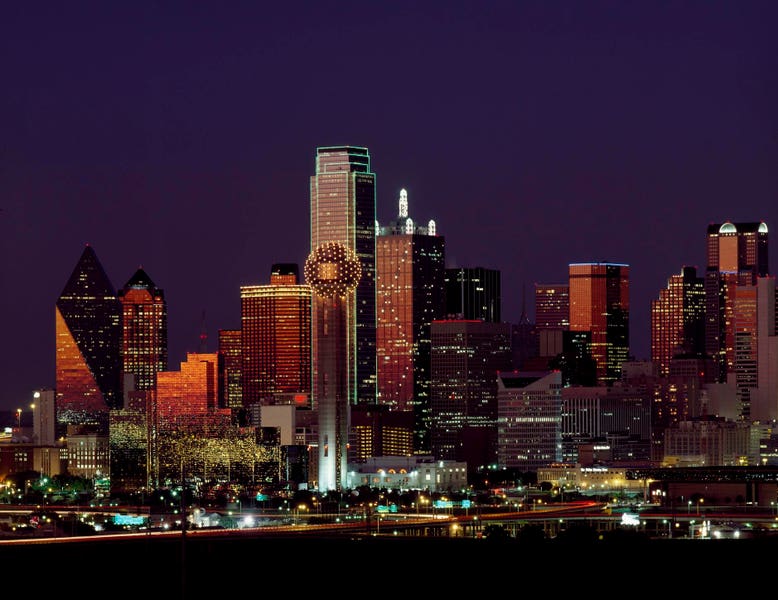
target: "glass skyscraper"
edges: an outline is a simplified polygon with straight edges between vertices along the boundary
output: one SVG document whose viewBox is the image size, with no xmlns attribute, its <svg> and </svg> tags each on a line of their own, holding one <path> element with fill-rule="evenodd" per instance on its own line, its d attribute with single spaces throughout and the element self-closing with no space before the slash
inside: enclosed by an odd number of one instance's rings
<svg viewBox="0 0 778 600">
<path fill-rule="evenodd" d="M 139 268 L 118 293 L 122 314 L 122 329 L 120 351 L 122 365 L 121 374 L 134 376 L 134 390 L 145 391 L 155 389 L 157 372 L 167 370 L 168 350 L 167 307 L 163 290 L 159 289 L 143 269 Z"/>
<path fill-rule="evenodd" d="M 68 424 L 95 424 L 102 428 L 103 433 L 107 433 L 109 408 L 121 408 L 120 365 L 121 307 L 115 291 L 93 248 L 87 244 L 56 303 L 55 331 L 56 335 L 56 396 L 58 435 L 63 435 Z"/>
<path fill-rule="evenodd" d="M 361 277 L 347 311 L 348 369 L 355 385 L 349 387 L 350 403 L 371 404 L 376 403 L 376 317 L 375 250 L 376 195 L 375 174 L 371 171 L 370 158 L 367 148 L 351 146 L 319 147 L 316 154 L 316 171 L 310 180 L 311 253 L 326 242 L 338 242 L 355 253 L 361 265 Z M 314 322 L 312 342 L 315 370 L 317 349 L 315 321 L 322 318 L 315 304 L 311 315 Z M 319 393 L 314 387 L 314 406 Z"/>
<path fill-rule="evenodd" d="M 443 318 L 445 307 L 444 277 L 445 265 L 445 238 L 437 235 L 434 220 L 423 226 L 416 225 L 408 214 L 407 191 L 401 190 L 398 218 L 382 229 L 376 241 L 377 305 L 377 342 L 379 403 L 395 411 L 414 411 L 414 453 L 429 455 L 431 330 L 431 321 Z"/>
<path fill-rule="evenodd" d="M 591 354 L 596 363 L 597 383 L 609 385 L 620 378 L 622 363 L 627 360 L 629 352 L 629 266 L 625 264 L 605 263 L 580 263 L 569 265 L 570 331 L 591 331 Z"/>
<path fill-rule="evenodd" d="M 736 286 L 756 284 L 757 277 L 768 276 L 768 228 L 764 222 L 725 222 L 710 224 L 707 229 L 707 266 L 705 276 L 706 319 L 705 324 L 705 350 L 715 361 L 718 382 L 725 382 L 728 374 L 734 370 L 735 356 L 735 334 L 732 325 L 736 291 Z"/>
</svg>

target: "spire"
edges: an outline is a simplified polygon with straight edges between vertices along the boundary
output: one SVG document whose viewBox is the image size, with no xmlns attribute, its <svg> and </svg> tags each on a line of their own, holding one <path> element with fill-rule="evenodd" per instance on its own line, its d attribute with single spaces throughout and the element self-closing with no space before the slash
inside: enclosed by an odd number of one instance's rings
<svg viewBox="0 0 778 600">
<path fill-rule="evenodd" d="M 205 309 L 202 313 L 201 327 L 201 331 L 199 337 L 199 343 L 200 341 L 199 349 L 199 353 L 207 353 L 207 336 L 205 318 Z"/>
<path fill-rule="evenodd" d="M 522 288 L 522 304 L 521 313 L 519 321 L 519 324 L 529 324 L 530 322 L 527 315 L 526 310 L 526 283 L 523 283 Z"/>
</svg>

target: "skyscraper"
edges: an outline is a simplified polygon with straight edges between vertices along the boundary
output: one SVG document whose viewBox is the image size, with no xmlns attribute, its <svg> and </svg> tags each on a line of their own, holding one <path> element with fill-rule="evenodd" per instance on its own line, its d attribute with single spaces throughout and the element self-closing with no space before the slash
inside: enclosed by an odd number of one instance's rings
<svg viewBox="0 0 778 600">
<path fill-rule="evenodd" d="M 569 284 L 545 284 L 535 283 L 535 325 L 538 330 L 549 329 L 569 330 L 570 307 Z"/>
<path fill-rule="evenodd" d="M 118 296 L 122 311 L 120 355 L 122 375 L 132 375 L 134 379 L 134 390 L 141 391 L 153 390 L 156 384 L 156 373 L 167 370 L 168 348 L 167 325 L 167 307 L 163 290 L 158 288 L 143 269 L 139 268 L 119 291 Z"/>
<path fill-rule="evenodd" d="M 523 471 L 536 471 L 540 468 L 562 460 L 561 429 L 562 413 L 560 391 L 562 387 L 561 371 L 529 372 L 498 372 L 498 456 L 497 465 L 502 468 L 515 469 Z"/>
<path fill-rule="evenodd" d="M 354 384 L 349 391 L 349 403 L 372 404 L 376 402 L 376 306 L 375 270 L 376 204 L 375 174 L 371 170 L 368 148 L 352 146 L 318 147 L 316 157 L 316 171 L 310 180 L 311 210 L 311 253 L 327 242 L 338 242 L 356 254 L 361 267 L 361 277 L 355 292 L 354 302 L 349 304 L 347 317 L 348 364 L 353 366 Z M 323 318 L 315 302 L 312 312 L 312 350 L 315 370 L 318 350 L 317 321 Z M 316 388 L 317 379 L 314 373 L 313 395 L 314 405 L 321 393 Z"/>
<path fill-rule="evenodd" d="M 120 378 L 120 335 L 121 307 L 115 291 L 93 248 L 87 244 L 56 303 L 55 329 L 56 335 L 56 394 L 58 435 L 63 435 L 68 424 L 99 424 L 106 433 L 109 408 L 121 408 Z"/>
<path fill-rule="evenodd" d="M 429 398 L 431 347 L 431 321 L 443 318 L 445 303 L 444 287 L 445 253 L 445 239 L 435 233 L 434 220 L 426 226 L 416 226 L 408 214 L 407 190 L 401 190 L 398 217 L 388 226 L 381 229 L 381 234 L 376 238 L 377 344 L 378 402 L 395 410 L 414 412 L 414 452 L 421 454 L 429 454 Z"/>
<path fill-rule="evenodd" d="M 660 290 L 658 299 L 651 302 L 651 359 L 658 366 L 660 374 L 666 377 L 669 373 L 671 360 L 678 355 L 686 355 L 701 357 L 704 353 L 705 337 L 705 298 L 704 279 L 697 276 L 696 267 L 684 266 L 679 274 L 673 275 L 669 278 L 665 289 Z"/>
<path fill-rule="evenodd" d="M 468 470 L 473 473 L 480 467 L 495 464 L 497 460 L 497 372 L 512 370 L 511 325 L 507 323 L 494 323 L 477 320 L 440 320 L 432 322 L 431 399 L 431 450 L 436 459 L 464 461 L 468 463 Z"/>
<path fill-rule="evenodd" d="M 242 400 L 245 407 L 255 403 L 266 404 L 287 403 L 292 402 L 303 405 L 308 404 L 311 387 L 311 287 L 300 283 L 297 263 L 277 263 L 272 266 L 269 285 L 241 286 L 241 318 Z"/>
<path fill-rule="evenodd" d="M 223 356 L 224 368 L 224 383 L 225 407 L 232 409 L 239 409 L 243 407 L 242 394 L 242 329 L 219 329 L 218 334 L 218 353 Z"/>
<path fill-rule="evenodd" d="M 596 363 L 598 383 L 609 385 L 620 378 L 621 364 L 628 358 L 629 348 L 629 266 L 624 264 L 608 263 L 575 263 L 569 265 L 570 323 L 570 331 L 591 331 L 591 354 Z"/>
<path fill-rule="evenodd" d="M 474 319 L 497 323 L 501 322 L 501 279 L 499 270 L 480 267 L 446 268 L 445 273 L 446 314 L 447 318 Z"/>
<path fill-rule="evenodd" d="M 705 276 L 706 317 L 705 350 L 714 360 L 717 370 L 717 381 L 724 382 L 734 367 L 734 333 L 732 325 L 735 289 L 738 285 L 755 285 L 757 277 L 768 276 L 768 228 L 765 222 L 724 223 L 709 224 L 707 231 L 707 266 Z"/>
</svg>

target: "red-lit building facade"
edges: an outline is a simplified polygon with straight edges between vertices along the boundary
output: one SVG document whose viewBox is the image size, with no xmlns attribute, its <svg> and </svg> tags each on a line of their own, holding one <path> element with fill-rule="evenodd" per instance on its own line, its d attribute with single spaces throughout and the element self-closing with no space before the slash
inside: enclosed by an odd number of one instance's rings
<svg viewBox="0 0 778 600">
<path fill-rule="evenodd" d="M 296 264 L 280 263 L 273 266 L 269 285 L 241 286 L 241 325 L 242 403 L 247 407 L 253 404 L 276 404 L 293 403 L 306 407 L 310 402 L 311 380 L 311 291 L 310 285 L 300 284 L 298 280 L 298 268 Z"/>
</svg>

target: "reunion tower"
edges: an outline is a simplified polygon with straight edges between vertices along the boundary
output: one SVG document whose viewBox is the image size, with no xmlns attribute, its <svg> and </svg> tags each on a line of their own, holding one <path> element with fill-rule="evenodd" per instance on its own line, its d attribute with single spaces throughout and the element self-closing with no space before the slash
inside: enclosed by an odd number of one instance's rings
<svg viewBox="0 0 778 600">
<path fill-rule="evenodd" d="M 317 345 L 313 367 L 314 388 L 317 392 L 319 455 L 318 489 L 322 491 L 339 490 L 345 487 L 347 470 L 347 449 L 350 408 L 350 390 L 353 386 L 354 369 L 350 351 L 352 328 L 348 326 L 349 316 L 354 314 L 355 290 L 361 278 L 361 263 L 354 252 L 339 242 L 325 242 L 314 249 L 306 260 L 304 271 L 306 283 L 312 287 L 315 319 L 312 324 Z"/>
</svg>

